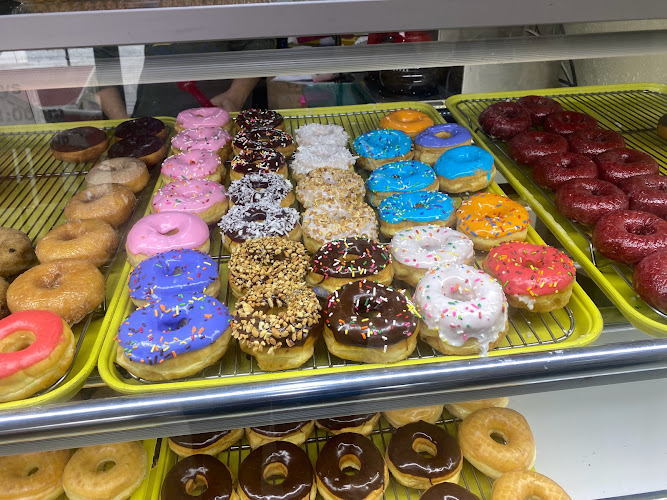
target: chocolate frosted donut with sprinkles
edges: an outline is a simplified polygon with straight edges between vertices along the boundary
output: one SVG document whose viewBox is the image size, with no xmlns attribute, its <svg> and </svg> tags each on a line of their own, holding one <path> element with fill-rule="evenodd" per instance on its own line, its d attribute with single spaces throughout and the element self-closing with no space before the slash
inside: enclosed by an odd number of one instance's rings
<svg viewBox="0 0 667 500">
<path fill-rule="evenodd" d="M 393 195 L 385 199 L 379 206 L 380 231 L 384 236 L 393 237 L 397 232 L 410 227 L 428 224 L 442 226 L 451 226 L 455 220 L 454 204 L 449 196 L 440 192 L 420 191 L 416 192 Z"/>
<path fill-rule="evenodd" d="M 275 129 L 285 130 L 285 125 L 283 116 L 275 111 L 250 108 L 239 113 L 235 121 L 238 128 L 242 130 L 248 129 L 252 129 L 260 127 L 267 127 Z"/>
<path fill-rule="evenodd" d="M 283 154 L 286 158 L 290 158 L 296 149 L 296 145 L 291 135 L 281 130 L 267 127 L 259 127 L 240 131 L 234 138 L 233 143 L 234 154 L 238 154 L 242 149 L 273 149 Z"/>
<path fill-rule="evenodd" d="M 275 173 L 287 178 L 288 174 L 286 161 L 283 155 L 277 151 L 265 148 L 263 149 L 245 149 L 240 151 L 231 162 L 230 180 L 234 181 L 241 179 L 243 176 L 255 173 Z"/>
</svg>

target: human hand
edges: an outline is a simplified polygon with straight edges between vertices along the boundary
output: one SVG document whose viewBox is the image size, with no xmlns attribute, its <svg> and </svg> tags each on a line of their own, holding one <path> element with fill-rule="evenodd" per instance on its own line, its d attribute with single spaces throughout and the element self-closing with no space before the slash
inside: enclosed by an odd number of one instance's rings
<svg viewBox="0 0 667 500">
<path fill-rule="evenodd" d="M 245 102 L 245 98 L 241 99 L 240 97 L 235 95 L 229 91 L 227 91 L 217 95 L 210 99 L 212 104 L 225 110 L 228 112 L 234 112 L 241 111 Z"/>
</svg>

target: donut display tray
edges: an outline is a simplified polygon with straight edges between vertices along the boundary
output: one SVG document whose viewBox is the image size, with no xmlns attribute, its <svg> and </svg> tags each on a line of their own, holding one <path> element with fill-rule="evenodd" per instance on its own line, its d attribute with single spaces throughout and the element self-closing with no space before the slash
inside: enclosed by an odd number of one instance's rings
<svg viewBox="0 0 667 500">
<path fill-rule="evenodd" d="M 46 124 L 0 127 L 0 226 L 13 228 L 23 231 L 35 243 L 55 226 L 64 222 L 63 210 L 70 198 L 84 187 L 85 175 L 97 161 L 78 163 L 61 162 L 52 157 L 49 146 L 52 136 L 60 130 L 89 125 L 110 131 L 123 120 L 53 124 Z M 0 411 L 68 399 L 77 393 L 95 367 L 115 304 L 113 296 L 124 269 L 124 237 L 135 219 L 144 213 L 159 171 L 154 173 L 149 184 L 138 196 L 138 204 L 134 214 L 126 224 L 118 228 L 120 243 L 115 255 L 109 263 L 100 269 L 106 280 L 106 298 L 102 305 L 88 315 L 72 328 L 77 343 L 74 360 L 68 372 L 58 381 L 49 388 L 27 399 L 0 404 Z M 173 128 L 174 118 L 163 118 L 166 124 Z"/>
<path fill-rule="evenodd" d="M 478 143 L 483 146 L 495 156 L 500 171 L 517 191 L 531 206 L 570 254 L 605 293 L 630 323 L 647 333 L 658 336 L 667 336 L 667 316 L 648 305 L 633 291 L 631 284 L 632 270 L 627 266 L 613 262 L 599 254 L 592 245 L 589 230 L 561 215 L 555 208 L 553 193 L 534 182 L 529 168 L 514 161 L 509 157 L 505 141 L 491 139 L 480 128 L 477 118 L 485 108 L 496 102 L 534 94 L 548 96 L 562 104 L 565 109 L 589 114 L 598 120 L 600 127 L 618 132 L 624 137 L 627 147 L 649 153 L 660 165 L 662 175 L 667 174 L 667 143 L 657 135 L 656 130 L 658 119 L 667 112 L 667 86 L 656 84 L 635 84 L 559 89 L 545 89 L 529 91 L 461 95 L 450 97 L 446 103 L 456 120 L 470 130 Z"/>
<path fill-rule="evenodd" d="M 117 391 L 129 394 L 137 394 L 170 390 L 204 388 L 251 382 L 269 382 L 273 380 L 344 372 L 377 370 L 386 365 L 357 363 L 342 360 L 329 353 L 322 338 L 316 343 L 314 356 L 299 369 L 268 373 L 261 371 L 252 357 L 246 356 L 234 341 L 220 361 L 197 375 L 186 379 L 164 382 L 149 382 L 135 378 L 114 363 L 117 345 L 115 338 L 119 325 L 134 309 L 127 290 L 127 281 L 130 269 L 128 264 L 115 295 L 118 302 L 100 358 L 99 371 L 106 384 Z M 510 312 L 510 332 L 489 355 L 494 356 L 588 345 L 598 337 L 602 328 L 602 319 L 595 305 L 577 284 L 568 307 L 546 314 L 536 314 L 512 308 Z M 380 119 L 389 112 L 401 108 L 412 108 L 426 112 L 437 124 L 444 121 L 432 106 L 416 102 L 407 102 L 332 108 L 316 108 L 305 110 L 289 110 L 279 111 L 284 115 L 288 133 L 309 122 L 343 125 L 353 141 L 360 134 L 377 128 Z M 222 285 L 219 299 L 233 310 L 235 301 L 227 286 L 227 262 L 230 255 L 222 248 L 219 228 L 211 225 L 211 256 L 219 263 Z M 412 355 L 406 360 L 391 366 L 401 366 L 443 362 L 472 358 L 476 356 L 444 356 L 420 341 Z M 543 243 L 539 235 L 531 227 L 528 240 L 535 243 Z M 499 187 L 494 184 L 489 189 L 502 195 Z"/>
</svg>

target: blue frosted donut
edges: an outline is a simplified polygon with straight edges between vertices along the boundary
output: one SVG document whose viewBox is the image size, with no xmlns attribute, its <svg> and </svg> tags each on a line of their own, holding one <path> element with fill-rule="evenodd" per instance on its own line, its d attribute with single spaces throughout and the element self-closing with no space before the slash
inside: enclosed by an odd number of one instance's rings
<svg viewBox="0 0 667 500">
<path fill-rule="evenodd" d="M 437 179 L 431 167 L 424 163 L 417 161 L 397 161 L 380 166 L 372 173 L 367 182 L 368 189 L 373 193 L 386 193 L 390 192 L 397 193 L 410 192 L 424 190 L 435 183 Z M 370 200 L 376 205 L 373 195 Z"/>
<path fill-rule="evenodd" d="M 434 169 L 437 176 L 449 179 L 453 179 L 486 173 L 487 181 L 491 182 L 491 175 L 494 162 L 493 156 L 485 150 L 476 146 L 469 145 L 458 147 L 448 150 L 439 158 L 435 164 Z"/>
<path fill-rule="evenodd" d="M 377 129 L 361 135 L 356 138 L 353 144 L 355 150 L 358 155 L 369 158 L 378 159 L 385 159 L 403 156 L 411 151 L 412 147 L 412 141 L 408 135 L 400 131 L 392 129 Z"/>
<path fill-rule="evenodd" d="M 381 202 L 379 209 L 379 216 L 381 221 L 393 224 L 399 223 L 403 221 L 415 221 L 419 222 L 438 221 L 449 221 L 454 212 L 454 206 L 452 201 L 449 196 L 441 192 L 421 191 L 416 192 L 399 194 L 390 196 Z"/>
<path fill-rule="evenodd" d="M 164 301 L 176 296 L 190 295 L 203 292 L 218 279 L 218 267 L 214 260 L 207 254 L 199 251 L 186 249 L 163 252 L 143 261 L 132 270 L 129 280 L 129 292 L 132 300 L 142 302 Z"/>
<path fill-rule="evenodd" d="M 470 132 L 463 126 L 456 124 L 447 123 L 435 125 L 424 130 L 414 139 L 417 146 L 428 148 L 451 148 L 469 142 L 472 138 Z M 439 134 L 449 134 L 449 137 L 438 137 Z"/>
</svg>

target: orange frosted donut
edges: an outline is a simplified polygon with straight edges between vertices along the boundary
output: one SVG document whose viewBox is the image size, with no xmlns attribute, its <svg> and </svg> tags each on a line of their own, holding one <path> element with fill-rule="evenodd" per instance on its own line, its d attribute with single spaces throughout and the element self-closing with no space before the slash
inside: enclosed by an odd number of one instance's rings
<svg viewBox="0 0 667 500">
<path fill-rule="evenodd" d="M 380 128 L 387 129 L 387 128 L 399 130 L 407 134 L 412 140 L 422 131 L 434 125 L 434 121 L 422 112 L 410 109 L 404 109 L 390 113 L 380 120 Z"/>
</svg>

